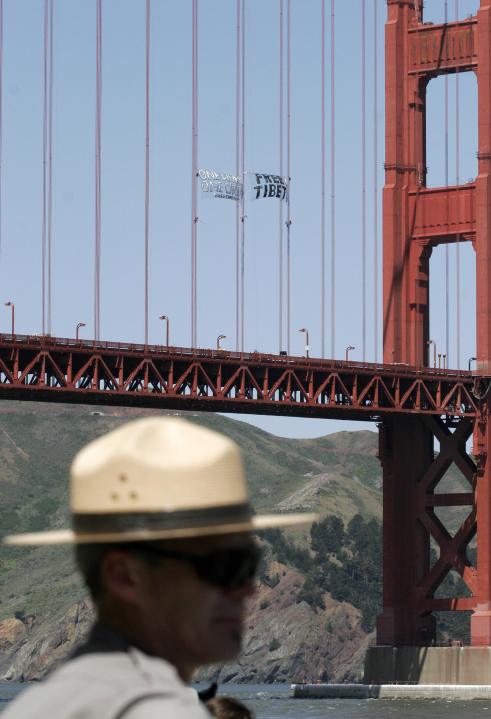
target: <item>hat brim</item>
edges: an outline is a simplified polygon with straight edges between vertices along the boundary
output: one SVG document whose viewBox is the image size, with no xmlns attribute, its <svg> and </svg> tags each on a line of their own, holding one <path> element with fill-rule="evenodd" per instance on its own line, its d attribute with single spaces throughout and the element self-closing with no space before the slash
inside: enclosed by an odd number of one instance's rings
<svg viewBox="0 0 491 719">
<path fill-rule="evenodd" d="M 188 528 L 153 530 L 145 530 L 104 533 L 79 533 L 69 529 L 11 535 L 4 538 L 3 542 L 8 545 L 22 545 L 41 546 L 67 544 L 122 543 L 126 542 L 159 540 L 200 537 L 215 535 L 244 533 L 273 528 L 278 528 L 311 523 L 319 519 L 318 514 L 310 513 L 295 513 L 280 515 L 255 515 L 247 522 Z"/>
</svg>

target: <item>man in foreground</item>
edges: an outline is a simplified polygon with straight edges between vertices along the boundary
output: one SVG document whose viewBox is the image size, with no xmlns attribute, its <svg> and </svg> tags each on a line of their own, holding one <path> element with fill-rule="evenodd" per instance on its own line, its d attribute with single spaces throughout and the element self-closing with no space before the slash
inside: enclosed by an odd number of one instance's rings
<svg viewBox="0 0 491 719">
<path fill-rule="evenodd" d="M 150 418 L 131 422 L 85 446 L 75 458 L 71 470 L 71 504 L 73 529 L 7 537 L 9 544 L 74 543 L 78 565 L 91 592 L 98 619 L 86 644 L 67 662 L 39 686 L 27 690 L 6 709 L 4 719 L 161 719 L 165 717 L 187 717 L 201 719 L 210 716 L 193 691 L 185 685 L 199 666 L 233 659 L 241 649 L 245 601 L 254 592 L 254 579 L 259 560 L 259 549 L 253 537 L 254 530 L 312 521 L 313 515 L 254 516 L 248 501 L 239 447 L 223 436 L 180 419 Z"/>
</svg>

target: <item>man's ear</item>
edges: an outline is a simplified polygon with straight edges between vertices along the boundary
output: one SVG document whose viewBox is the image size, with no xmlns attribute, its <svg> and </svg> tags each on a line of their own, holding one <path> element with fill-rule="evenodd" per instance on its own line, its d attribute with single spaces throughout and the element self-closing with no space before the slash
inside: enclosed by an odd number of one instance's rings
<svg viewBox="0 0 491 719">
<path fill-rule="evenodd" d="M 127 552 L 116 549 L 111 549 L 104 554 L 101 563 L 101 579 L 105 594 L 130 604 L 138 605 L 141 596 L 140 589 L 143 580 L 142 573 L 142 566 L 134 556 Z"/>
</svg>

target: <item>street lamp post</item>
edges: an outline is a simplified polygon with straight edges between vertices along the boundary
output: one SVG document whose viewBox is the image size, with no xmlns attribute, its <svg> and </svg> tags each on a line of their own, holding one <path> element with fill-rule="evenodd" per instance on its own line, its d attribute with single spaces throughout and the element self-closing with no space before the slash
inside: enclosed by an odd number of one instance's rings
<svg viewBox="0 0 491 719">
<path fill-rule="evenodd" d="M 166 345 L 168 348 L 170 341 L 170 331 L 169 326 L 170 324 L 169 317 L 165 315 L 161 315 L 160 317 L 159 315 L 159 319 L 165 321 L 166 323 Z"/>
<path fill-rule="evenodd" d="M 436 368 L 436 356 L 437 354 L 436 345 L 435 341 L 431 340 L 427 340 L 427 343 L 430 347 L 432 344 L 433 348 L 433 367 Z"/>
<path fill-rule="evenodd" d="M 471 364 L 473 361 L 477 361 L 477 358 L 475 357 L 470 357 L 468 361 L 468 370 L 471 371 Z"/>
<path fill-rule="evenodd" d="M 217 351 L 221 350 L 220 342 L 222 339 L 226 339 L 226 336 L 222 334 L 221 334 L 217 336 L 216 347 Z"/>
<path fill-rule="evenodd" d="M 345 360 L 347 363 L 348 359 L 348 356 L 350 351 L 355 349 L 355 346 L 350 345 L 346 347 L 345 354 Z"/>
<path fill-rule="evenodd" d="M 13 302 L 9 301 L 8 301 L 4 303 L 6 307 L 11 307 L 11 334 L 14 335 L 15 333 L 15 306 Z"/>
<path fill-rule="evenodd" d="M 82 322 L 78 322 L 76 326 L 76 340 L 78 343 L 79 339 L 79 329 L 86 326 L 86 323 Z"/>
<path fill-rule="evenodd" d="M 309 333 L 308 329 L 304 328 L 300 328 L 298 331 L 305 334 L 305 358 L 309 358 L 310 347 L 309 344 Z"/>
</svg>

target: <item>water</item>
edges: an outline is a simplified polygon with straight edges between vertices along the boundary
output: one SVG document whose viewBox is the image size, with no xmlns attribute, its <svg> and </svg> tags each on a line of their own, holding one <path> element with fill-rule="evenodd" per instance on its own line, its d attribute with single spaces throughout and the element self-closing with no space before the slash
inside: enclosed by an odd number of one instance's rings
<svg viewBox="0 0 491 719">
<path fill-rule="evenodd" d="M 431 719 L 442 717 L 446 719 L 473 719 L 480 717 L 491 719 L 491 701 L 476 700 L 472 701 L 442 700 L 376 700 L 323 699 L 313 700 L 291 698 L 289 684 L 262 685 L 226 685 L 219 688 L 220 693 L 236 697 L 248 705 L 256 714 L 257 719 L 284 719 L 302 717 L 302 719 L 387 719 L 391 718 L 406 719 L 427 719 L 431 714 Z M 0 683 L 0 712 L 15 695 L 25 687 L 20 684 Z"/>
</svg>

